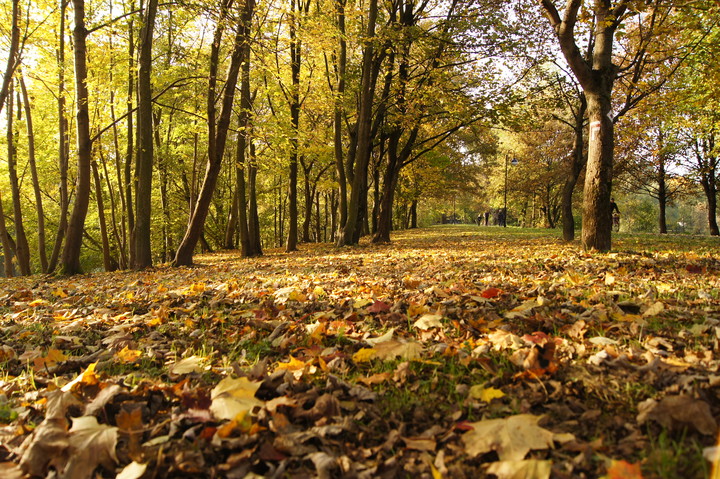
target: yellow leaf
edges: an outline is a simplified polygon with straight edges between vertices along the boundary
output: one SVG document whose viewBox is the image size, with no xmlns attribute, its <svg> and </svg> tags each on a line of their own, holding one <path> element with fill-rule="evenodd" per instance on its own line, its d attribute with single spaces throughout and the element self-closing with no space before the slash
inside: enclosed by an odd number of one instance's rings
<svg viewBox="0 0 720 479">
<path fill-rule="evenodd" d="M 538 479 L 549 479 L 551 474 L 552 466 L 552 461 L 544 460 L 528 459 L 530 460 L 503 461 L 492 463 L 488 468 L 487 472 L 496 476 L 500 479 L 523 479 L 527 478 Z"/>
<path fill-rule="evenodd" d="M 69 296 L 68 295 L 63 289 L 59 288 L 52 292 L 53 296 L 55 296 L 61 298 L 66 298 Z"/>
<path fill-rule="evenodd" d="M 76 385 L 81 384 L 92 385 L 97 384 L 99 380 L 95 372 L 95 368 L 97 364 L 97 361 L 91 364 L 80 374 L 72 381 L 62 387 L 62 392 L 70 392 Z"/>
<path fill-rule="evenodd" d="M 115 355 L 116 358 L 122 362 L 127 363 L 133 363 L 137 361 L 141 356 L 143 351 L 129 349 L 126 345 L 122 350 L 117 352 Z"/>
<path fill-rule="evenodd" d="M 254 397 L 262 382 L 253 382 L 244 377 L 236 379 L 230 378 L 223 379 L 212 391 L 211 394 L 212 403 L 210 409 L 214 416 L 221 420 L 237 420 L 241 423 L 245 416 L 249 413 L 257 406 L 262 407 L 264 402 Z"/>
<path fill-rule="evenodd" d="M 306 363 L 290 355 L 290 360 L 287 362 L 279 362 L 276 370 L 283 370 L 293 371 L 305 369 Z"/>
<path fill-rule="evenodd" d="M 362 348 L 354 354 L 352 358 L 355 363 L 359 363 L 368 362 L 374 358 L 375 358 L 377 354 L 377 350 L 373 348 Z"/>
<path fill-rule="evenodd" d="M 204 368 L 202 364 L 205 360 L 205 358 L 199 357 L 194 355 L 183 359 L 177 362 L 169 368 L 169 372 L 174 375 L 180 375 L 192 373 L 197 372 L 203 372 L 205 368 Z"/>
<path fill-rule="evenodd" d="M 482 385 L 475 385 L 470 388 L 469 395 L 471 398 L 480 400 L 488 403 L 492 401 L 492 399 L 505 397 L 505 394 L 500 390 L 492 387 L 486 388 Z"/>
<path fill-rule="evenodd" d="M 41 305 L 45 305 L 49 304 L 48 301 L 47 301 L 43 299 L 37 299 L 28 303 L 28 306 L 32 307 L 36 307 Z"/>
</svg>

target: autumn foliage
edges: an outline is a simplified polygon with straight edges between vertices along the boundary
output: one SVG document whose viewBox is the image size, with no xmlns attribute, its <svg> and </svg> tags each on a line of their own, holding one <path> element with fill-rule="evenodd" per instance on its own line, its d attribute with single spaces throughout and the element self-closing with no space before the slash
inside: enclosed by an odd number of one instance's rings
<svg viewBox="0 0 720 479">
<path fill-rule="evenodd" d="M 236 251 L 203 256 L 193 268 L 158 267 L 150 271 L 105 273 L 70 278 L 36 277 L 3 281 L 1 294 L 0 477 L 125 478 L 176 477 L 535 477 L 706 477 L 710 472 L 715 452 L 720 387 L 717 352 L 720 266 L 710 239 L 656 240 L 623 236 L 615 253 L 591 255 L 546 234 L 453 226 L 403 233 L 393 245 L 360 245 L 352 249 L 302 244 L 299 252 L 270 251 L 264 258 L 241 259 Z"/>
</svg>

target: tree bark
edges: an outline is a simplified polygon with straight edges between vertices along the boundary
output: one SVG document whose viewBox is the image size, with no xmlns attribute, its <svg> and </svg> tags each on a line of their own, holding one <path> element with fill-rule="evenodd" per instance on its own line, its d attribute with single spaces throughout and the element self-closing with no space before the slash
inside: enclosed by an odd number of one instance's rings
<svg viewBox="0 0 720 479">
<path fill-rule="evenodd" d="M 151 228 L 152 210 L 152 184 L 154 153 L 153 117 L 151 76 L 152 72 L 152 52 L 153 34 L 158 0 L 148 0 L 143 17 L 143 24 L 139 40 L 138 79 L 137 143 L 135 178 L 136 182 L 135 202 L 136 208 L 135 216 L 133 269 L 139 270 L 152 266 Z"/>
<path fill-rule="evenodd" d="M 19 14 L 20 16 L 19 0 L 12 0 L 12 16 L 10 32 L 10 46 L 8 52 L 8 57 L 2 83 L 0 87 L 0 113 L 6 104 L 15 70 L 19 66 L 20 62 L 19 50 L 20 42 Z"/>
<path fill-rule="evenodd" d="M 102 192 L 102 185 L 101 180 L 96 162 L 94 160 L 91 166 L 94 179 L 99 221 L 100 228 L 104 271 L 112 271 L 116 269 L 110 251 L 110 246 L 106 220 L 105 213 L 104 200 Z"/>
<path fill-rule="evenodd" d="M 216 33 L 211 56 L 211 72 L 208 93 L 208 128 L 210 141 L 208 156 L 208 163 L 203 183 L 188 226 L 172 264 L 176 266 L 187 266 L 192 264 L 193 252 L 200 238 L 208 212 L 222 164 L 230 122 L 237 81 L 242 57 L 243 45 L 246 40 L 243 35 L 243 29 L 238 28 L 236 33 L 233 51 L 225 85 L 221 113 L 215 125 L 215 86 L 218 64 L 219 50 L 222 24 L 230 6 L 231 0 L 226 0 L 223 17 L 220 22 Z"/>
<path fill-rule="evenodd" d="M 48 265 L 47 271 L 51 272 L 56 269 L 60 256 L 68 225 L 69 199 L 68 184 L 69 150 L 70 145 L 69 130 L 66 108 L 65 69 L 65 17 L 68 0 L 60 0 L 60 20 L 58 30 L 57 64 L 58 68 L 58 93 L 57 97 L 58 117 L 58 136 L 59 140 L 58 149 L 60 215 L 56 237 Z"/>
<path fill-rule="evenodd" d="M 75 200 L 67 231 L 66 239 L 61 261 L 61 273 L 68 275 L 77 274 L 82 271 L 80 259 L 83 232 L 90 199 L 92 143 L 90 136 L 90 129 L 88 107 L 88 101 L 86 51 L 85 7 L 84 0 L 73 0 L 75 25 L 73 33 L 74 45 L 76 101 L 77 170 L 76 191 Z"/>
<path fill-rule="evenodd" d="M 575 225 L 573 209 L 573 197 L 575 188 L 580 175 L 586 164 L 586 157 L 584 153 L 584 132 L 585 116 L 587 109 L 587 101 L 584 94 L 580 93 L 580 104 L 578 109 L 575 113 L 574 136 L 574 144 L 572 157 L 570 163 L 570 167 L 563 187 L 562 196 L 562 217 L 563 237 L 564 241 L 573 241 L 575 238 Z"/>
<path fill-rule="evenodd" d="M 14 269 L 12 259 L 15 253 L 14 244 L 7 230 L 4 211 L 3 202 L 0 194 L 0 242 L 2 243 L 3 253 L 4 276 L 9 278 L 14 276 Z"/>
<path fill-rule="evenodd" d="M 359 106 L 357 140 L 357 149 L 355 153 L 355 165 L 348 208 L 347 218 L 342 230 L 338 236 L 337 245 L 342 246 L 357 244 L 361 232 L 363 201 L 367 183 L 367 175 L 372 143 L 372 136 L 371 127 L 373 98 L 374 94 L 373 64 L 375 30 L 378 11 L 378 0 L 369 0 L 369 13 L 367 21 L 367 31 L 364 39 L 365 45 L 363 53 L 362 75 Z"/>
<path fill-rule="evenodd" d="M 25 113 L 27 137 L 28 137 L 28 162 L 31 174 L 38 225 L 38 256 L 40 260 L 41 269 L 43 273 L 48 273 L 48 261 L 46 247 L 46 233 L 43 203 L 36 163 L 34 126 L 33 127 L 32 112 L 29 97 L 23 76 L 21 75 L 19 79 L 22 95 Z"/>
<path fill-rule="evenodd" d="M 335 0 L 338 27 L 337 80 L 335 90 L 335 102 L 334 107 L 333 130 L 334 156 L 335 160 L 338 184 L 339 206 L 339 223 L 340 227 L 344 226 L 347 220 L 347 213 L 348 209 L 347 200 L 347 178 L 345 170 L 343 139 L 343 103 L 345 91 L 347 59 L 347 49 L 345 19 L 345 10 L 346 0 Z M 338 233 L 334 231 L 333 236 Z"/>
<path fill-rule="evenodd" d="M 611 95 L 618 68 L 612 63 L 612 52 L 615 32 L 627 8 L 627 1 L 620 1 L 614 8 L 608 1 L 597 1 L 592 4 L 592 10 L 595 16 L 595 27 L 593 48 L 589 60 L 585 59 L 577 45 L 574 36 L 574 29 L 583 0 L 567 0 L 562 18 L 551 0 L 541 0 L 541 4 L 557 36 L 563 55 L 585 93 L 588 103 L 588 113 L 590 124 L 589 144 L 583 204 L 582 242 L 584 248 L 590 250 L 607 251 L 611 249 L 611 228 L 612 224 L 610 207 L 614 145 L 614 129 L 611 104 Z"/>
<path fill-rule="evenodd" d="M 20 274 L 26 276 L 31 274 L 30 265 L 30 254 L 29 247 L 23 221 L 21 202 L 20 185 L 17 173 L 17 154 L 16 139 L 14 119 L 14 92 L 13 83 L 11 82 L 8 90 L 7 101 L 7 158 L 13 208 L 13 218 L 15 230 L 16 242 L 15 252 L 17 257 Z"/>
</svg>

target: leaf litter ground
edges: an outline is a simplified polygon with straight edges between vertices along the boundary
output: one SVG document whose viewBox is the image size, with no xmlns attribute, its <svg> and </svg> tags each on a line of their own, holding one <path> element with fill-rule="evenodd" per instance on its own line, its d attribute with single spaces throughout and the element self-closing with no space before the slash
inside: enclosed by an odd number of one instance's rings
<svg viewBox="0 0 720 479">
<path fill-rule="evenodd" d="M 272 251 L 262 258 L 242 259 L 234 251 L 200 256 L 196 267 L 176 269 L 162 266 L 145 272 L 102 273 L 69 278 L 36 277 L 4 280 L 1 288 L 0 477 L 118 478 L 213 477 L 424 477 L 433 478 L 708 477 L 713 467 L 720 402 L 718 339 L 720 335 L 720 266 L 715 238 L 620 236 L 610 254 L 592 254 L 540 231 L 452 226 L 400 233 L 392 244 L 339 249 L 326 245 L 303 245 L 299 253 Z"/>
</svg>

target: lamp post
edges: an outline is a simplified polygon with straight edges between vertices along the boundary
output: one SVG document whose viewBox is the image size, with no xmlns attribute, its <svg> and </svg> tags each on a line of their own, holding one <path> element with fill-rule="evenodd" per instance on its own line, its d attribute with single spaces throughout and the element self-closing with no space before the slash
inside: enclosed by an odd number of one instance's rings
<svg viewBox="0 0 720 479">
<path fill-rule="evenodd" d="M 504 190 L 504 196 L 503 217 L 502 221 L 503 223 L 503 227 L 507 227 L 507 201 L 508 179 L 508 164 L 509 156 L 507 153 L 505 156 L 505 167 Z M 518 163 L 518 161 L 514 156 L 510 162 L 511 165 L 516 166 Z"/>
</svg>

